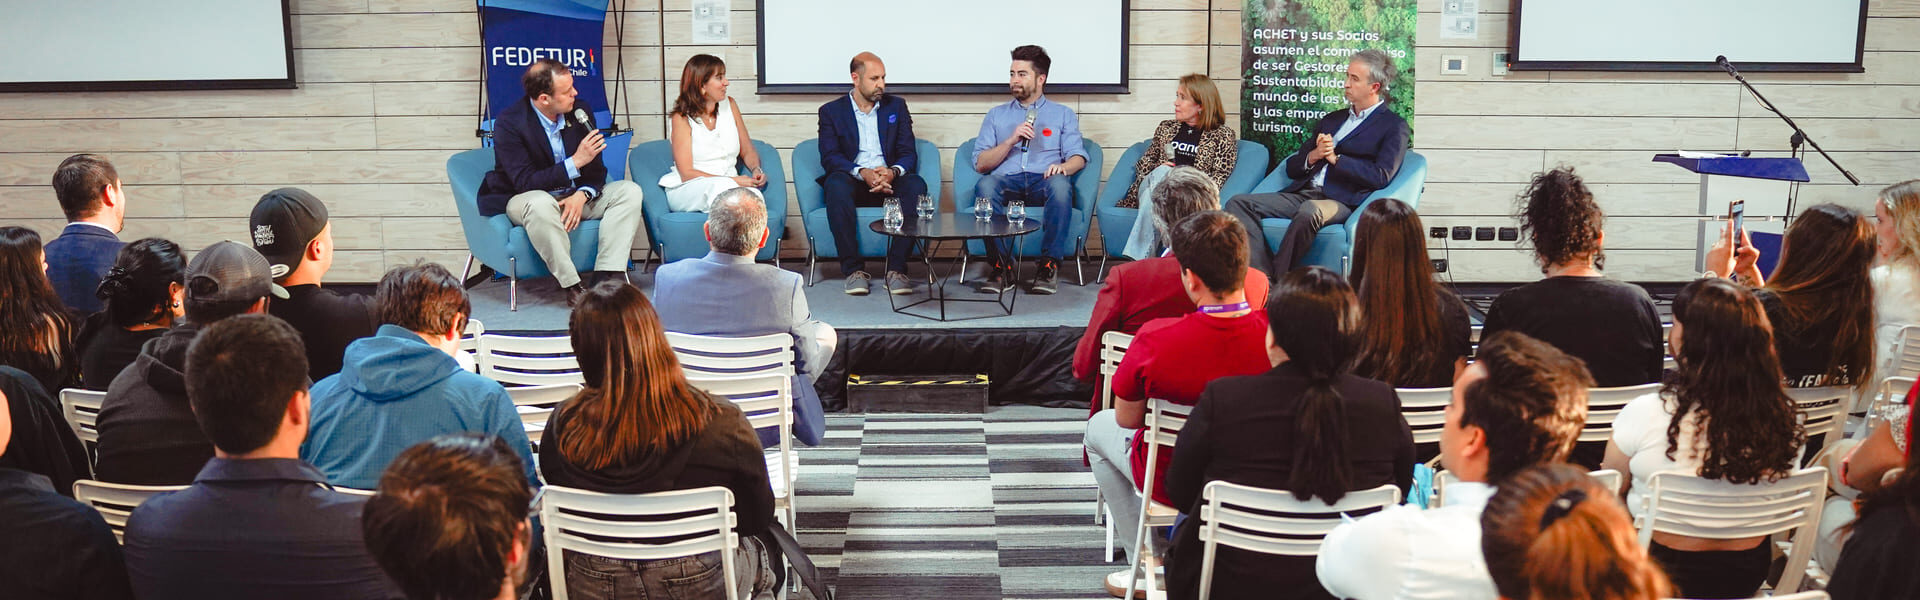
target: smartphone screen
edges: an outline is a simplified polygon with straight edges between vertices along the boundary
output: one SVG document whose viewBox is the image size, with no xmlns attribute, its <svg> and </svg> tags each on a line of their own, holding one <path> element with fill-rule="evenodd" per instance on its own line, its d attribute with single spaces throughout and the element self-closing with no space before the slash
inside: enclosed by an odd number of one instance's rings
<svg viewBox="0 0 1920 600">
<path fill-rule="evenodd" d="M 1731 202 L 1729 206 L 1729 220 L 1732 225 L 1733 237 L 1736 247 L 1740 247 L 1744 245 L 1744 237 L 1742 234 L 1744 230 L 1744 200 Z"/>
</svg>

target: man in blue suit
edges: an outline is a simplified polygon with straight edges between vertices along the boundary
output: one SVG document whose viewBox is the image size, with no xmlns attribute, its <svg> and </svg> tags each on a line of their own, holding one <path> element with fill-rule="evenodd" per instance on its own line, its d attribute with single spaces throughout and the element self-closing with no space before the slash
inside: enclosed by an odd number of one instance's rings
<svg viewBox="0 0 1920 600">
<path fill-rule="evenodd" d="M 1352 106 L 1326 115 L 1315 125 L 1315 134 L 1284 162 L 1292 184 L 1280 192 L 1234 196 L 1223 209 L 1240 220 L 1249 237 L 1250 266 L 1276 279 L 1298 265 L 1311 248 L 1319 229 L 1328 224 L 1344 223 L 1371 192 L 1386 187 L 1398 172 L 1409 143 L 1410 129 L 1405 120 L 1385 107 L 1385 96 L 1396 73 L 1391 55 L 1372 49 L 1353 54 L 1346 72 L 1345 95 Z M 1266 218 L 1291 219 L 1278 249 L 1268 246 L 1259 220 Z"/>
<path fill-rule="evenodd" d="M 124 223 L 126 198 L 116 169 L 102 156 L 91 154 L 76 154 L 65 159 L 59 166 L 53 178 L 56 197 L 69 223 L 58 237 L 44 245 L 45 259 L 48 265 L 47 274 L 57 294 L 66 306 L 78 316 L 83 317 L 103 309 L 103 303 L 94 293 L 115 260 L 118 252 L 124 244 L 117 236 Z"/>
<path fill-rule="evenodd" d="M 800 274 L 755 262 L 753 258 L 768 240 L 766 206 L 751 188 L 736 188 L 722 193 L 710 206 L 705 231 L 713 250 L 700 260 L 684 260 L 661 266 L 656 272 L 652 300 L 661 323 L 667 331 L 706 336 L 743 337 L 785 333 L 794 337 L 797 361 L 793 385 L 795 421 L 794 437 L 805 445 L 818 445 L 826 428 L 821 403 L 812 383 L 826 368 L 838 340 L 834 328 L 811 317 Z M 761 430 L 760 437 L 764 447 L 778 444 L 777 431 Z"/>
<path fill-rule="evenodd" d="M 819 150 L 825 174 L 821 178 L 829 224 L 846 282 L 845 292 L 850 295 L 867 295 L 870 276 L 864 269 L 864 261 L 859 250 L 859 233 L 865 225 L 857 222 L 856 206 L 880 206 L 886 197 L 898 198 L 906 220 L 916 219 L 918 197 L 928 193 L 929 184 L 914 173 L 917 166 L 916 141 L 907 104 L 903 99 L 885 94 L 885 66 L 875 54 L 864 52 L 851 59 L 850 67 L 853 89 L 847 96 L 825 103 L 819 110 Z M 886 283 L 889 293 L 906 295 L 913 290 L 906 274 L 906 258 L 913 244 L 901 238 L 889 237 Z"/>
</svg>

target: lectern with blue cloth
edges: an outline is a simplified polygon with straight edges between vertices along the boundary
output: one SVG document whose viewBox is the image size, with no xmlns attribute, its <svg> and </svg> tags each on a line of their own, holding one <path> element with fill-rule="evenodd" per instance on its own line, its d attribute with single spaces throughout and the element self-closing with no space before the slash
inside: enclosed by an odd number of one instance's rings
<svg viewBox="0 0 1920 600">
<path fill-rule="evenodd" d="M 1656 154 L 1652 160 L 1677 165 L 1701 176 L 1700 199 L 1700 215 L 1725 214 L 1726 203 L 1712 199 L 1709 192 L 1713 176 L 1805 183 L 1811 180 L 1801 160 L 1797 158 L 1767 158 L 1732 156 L 1693 157 L 1676 154 Z M 1762 252 L 1757 266 L 1762 273 L 1771 274 L 1778 259 L 1782 233 L 1756 232 L 1747 227 L 1754 246 Z M 1721 228 L 1704 222 L 1698 229 L 1696 270 L 1704 270 L 1705 252 L 1714 244 L 1710 236 L 1719 235 Z M 1786 218 L 1791 218 L 1792 205 L 1790 200 L 1780 212 Z M 1747 211 L 1751 214 L 1769 214 L 1755 206 L 1751 202 Z"/>
</svg>

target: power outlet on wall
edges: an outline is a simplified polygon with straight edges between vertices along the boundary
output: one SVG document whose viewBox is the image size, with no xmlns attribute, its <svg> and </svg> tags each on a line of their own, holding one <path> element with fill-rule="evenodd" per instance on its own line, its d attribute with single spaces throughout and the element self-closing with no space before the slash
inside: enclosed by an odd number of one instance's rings
<svg viewBox="0 0 1920 600">
<path fill-rule="evenodd" d="M 1496 232 L 1494 227 L 1477 227 L 1474 232 L 1476 241 L 1493 241 L 1496 237 Z"/>
<path fill-rule="evenodd" d="M 1434 269 L 1438 273 L 1445 273 L 1448 269 L 1448 260 L 1443 258 L 1444 259 L 1429 259 Z"/>
<path fill-rule="evenodd" d="M 1448 231 L 1446 227 L 1429 227 L 1429 237 L 1435 239 L 1446 239 L 1448 236 Z"/>
<path fill-rule="evenodd" d="M 1470 226 L 1454 226 L 1451 231 L 1452 239 L 1457 241 L 1472 240 L 1473 231 Z"/>
<path fill-rule="evenodd" d="M 1517 241 L 1519 237 L 1518 229 L 1514 227 L 1500 227 L 1498 230 L 1498 239 L 1502 241 Z"/>
</svg>

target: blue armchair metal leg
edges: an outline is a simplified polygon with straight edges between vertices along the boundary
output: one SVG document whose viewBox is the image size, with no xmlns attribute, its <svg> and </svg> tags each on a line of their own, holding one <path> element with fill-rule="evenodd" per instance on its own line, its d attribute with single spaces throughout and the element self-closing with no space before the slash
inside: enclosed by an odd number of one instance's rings
<svg viewBox="0 0 1920 600">
<path fill-rule="evenodd" d="M 509 256 L 509 273 L 510 282 L 509 297 L 510 311 L 517 311 L 517 257 Z"/>
<path fill-rule="evenodd" d="M 1097 276 L 1095 283 L 1104 284 L 1105 277 L 1107 273 L 1107 265 L 1108 257 L 1104 251 L 1097 272 Z"/>
<path fill-rule="evenodd" d="M 476 258 L 470 253 L 466 262 L 461 279 L 463 283 L 471 276 L 472 266 Z"/>
<path fill-rule="evenodd" d="M 1084 236 L 1077 240 L 1078 247 L 1075 258 L 1076 266 L 1076 284 L 1084 287 L 1089 282 L 1085 279 L 1083 270 L 1084 266 L 1084 257 L 1086 253 L 1086 249 L 1085 245 L 1086 239 Z"/>
<path fill-rule="evenodd" d="M 808 257 L 807 262 L 808 274 L 806 280 L 806 285 L 811 288 L 816 282 L 818 277 L 817 264 L 817 255 L 814 249 L 814 238 L 808 235 Z"/>
</svg>

